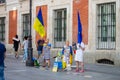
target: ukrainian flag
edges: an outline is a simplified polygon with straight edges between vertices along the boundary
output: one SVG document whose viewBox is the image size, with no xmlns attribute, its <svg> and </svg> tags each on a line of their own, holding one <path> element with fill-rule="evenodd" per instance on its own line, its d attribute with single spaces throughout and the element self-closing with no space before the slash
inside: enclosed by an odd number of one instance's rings
<svg viewBox="0 0 120 80">
<path fill-rule="evenodd" d="M 35 17 L 34 25 L 33 26 L 36 31 L 37 32 L 38 32 L 41 37 L 44 37 L 45 35 L 44 23 L 43 22 L 42 12 L 41 7 L 40 9 L 36 18 Z"/>
</svg>

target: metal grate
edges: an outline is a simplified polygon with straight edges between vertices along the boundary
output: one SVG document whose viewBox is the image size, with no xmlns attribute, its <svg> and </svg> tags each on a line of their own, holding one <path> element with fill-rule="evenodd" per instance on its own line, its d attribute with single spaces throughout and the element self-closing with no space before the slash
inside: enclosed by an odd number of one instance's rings
<svg viewBox="0 0 120 80">
<path fill-rule="evenodd" d="M 30 36 L 29 35 L 30 26 L 29 28 L 30 21 L 30 15 L 28 14 L 23 14 L 23 30 L 22 37 L 26 36 Z"/>
<path fill-rule="evenodd" d="M 0 41 L 4 41 L 5 39 L 5 17 L 0 17 Z"/>
<path fill-rule="evenodd" d="M 66 39 L 66 9 L 58 9 L 60 10 L 55 10 L 55 15 L 54 24 L 55 22 L 54 31 L 54 47 L 63 47 L 64 43 Z"/>
<path fill-rule="evenodd" d="M 101 60 L 97 60 L 97 63 L 103 64 L 107 64 L 114 65 L 114 62 L 110 60 L 106 59 L 99 59 Z"/>
<path fill-rule="evenodd" d="M 0 0 L 0 4 L 3 3 L 7 2 L 5 1 L 7 0 Z"/>
<path fill-rule="evenodd" d="M 117 48 L 115 47 L 116 45 L 116 4 L 117 3 L 114 2 L 110 3 L 98 4 L 97 20 L 97 42 L 98 46 L 97 44 L 97 49 L 105 49 L 103 50 L 110 49 L 111 50 Z"/>
</svg>

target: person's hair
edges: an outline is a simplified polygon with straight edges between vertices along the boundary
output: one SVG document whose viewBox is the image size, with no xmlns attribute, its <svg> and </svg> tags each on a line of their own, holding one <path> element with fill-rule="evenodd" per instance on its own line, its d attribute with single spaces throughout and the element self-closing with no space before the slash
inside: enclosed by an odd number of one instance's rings
<svg viewBox="0 0 120 80">
<path fill-rule="evenodd" d="M 15 35 L 15 38 L 18 38 L 18 35 Z"/>
<path fill-rule="evenodd" d="M 69 40 L 66 40 L 66 44 L 68 42 L 69 44 Z"/>
<path fill-rule="evenodd" d="M 26 36 L 24 38 L 26 41 L 28 37 Z"/>
</svg>

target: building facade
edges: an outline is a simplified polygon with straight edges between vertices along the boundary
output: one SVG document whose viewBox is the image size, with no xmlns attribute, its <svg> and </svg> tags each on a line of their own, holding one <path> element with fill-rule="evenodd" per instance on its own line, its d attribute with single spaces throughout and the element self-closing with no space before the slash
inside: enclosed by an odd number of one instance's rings
<svg viewBox="0 0 120 80">
<path fill-rule="evenodd" d="M 88 36 L 88 45 L 89 55 L 86 56 L 92 55 L 91 58 L 92 59 L 94 60 L 90 60 L 92 62 L 96 63 L 97 61 L 100 62 L 106 59 L 108 59 L 114 62 L 109 62 L 116 65 L 120 65 L 120 58 L 119 60 L 120 54 L 120 47 L 119 43 L 120 37 L 119 33 L 120 25 L 120 14 L 119 16 L 120 12 L 120 0 L 89 0 L 89 27 L 88 32 L 89 30 L 88 34 L 89 38 Z M 89 62 L 89 58 L 88 60 Z"/>
<path fill-rule="evenodd" d="M 61 48 L 64 44 L 66 40 L 69 40 L 71 45 L 73 41 L 74 42 L 77 42 L 77 33 L 78 29 L 77 18 L 77 12 L 81 13 L 80 14 L 81 21 L 83 30 L 82 34 L 83 38 L 83 42 L 84 42 L 86 46 L 85 55 L 84 61 L 90 63 L 103 63 L 107 62 L 108 64 L 119 65 L 120 67 L 120 58 L 119 60 L 120 54 L 120 45 L 119 47 L 120 41 L 119 43 L 120 37 L 120 32 L 119 34 L 120 24 L 119 26 L 120 17 L 119 12 L 120 14 L 120 0 L 32 0 L 32 25 L 40 8 L 42 9 L 43 18 L 45 30 L 46 30 L 46 34 L 45 38 L 49 38 L 49 39 L 52 44 L 52 48 L 53 50 L 57 50 Z M 29 11 L 29 1 L 31 0 L 1 0 L 0 5 L 0 40 L 5 41 L 6 45 L 8 49 L 11 49 L 12 43 L 12 39 L 17 33 L 22 43 L 24 36 L 28 36 L 30 28 L 29 23 L 30 23 L 29 16 L 30 18 Z M 36 50 L 36 41 L 41 38 L 40 37 L 35 31 L 32 26 L 32 41 L 34 50 Z"/>
</svg>

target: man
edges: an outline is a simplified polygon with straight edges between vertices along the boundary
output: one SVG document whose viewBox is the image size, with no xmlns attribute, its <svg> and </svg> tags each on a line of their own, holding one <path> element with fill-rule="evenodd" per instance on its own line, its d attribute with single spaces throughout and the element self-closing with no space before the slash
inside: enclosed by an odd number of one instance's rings
<svg viewBox="0 0 120 80">
<path fill-rule="evenodd" d="M 41 56 L 43 48 L 44 40 L 42 39 L 40 40 L 38 40 L 37 44 L 37 48 L 38 54 L 37 58 L 38 60 L 40 56 Z"/>
<path fill-rule="evenodd" d="M 0 41 L 0 80 L 5 80 L 4 77 L 4 61 L 6 49 L 4 45 L 4 43 L 3 45 Z"/>
</svg>

